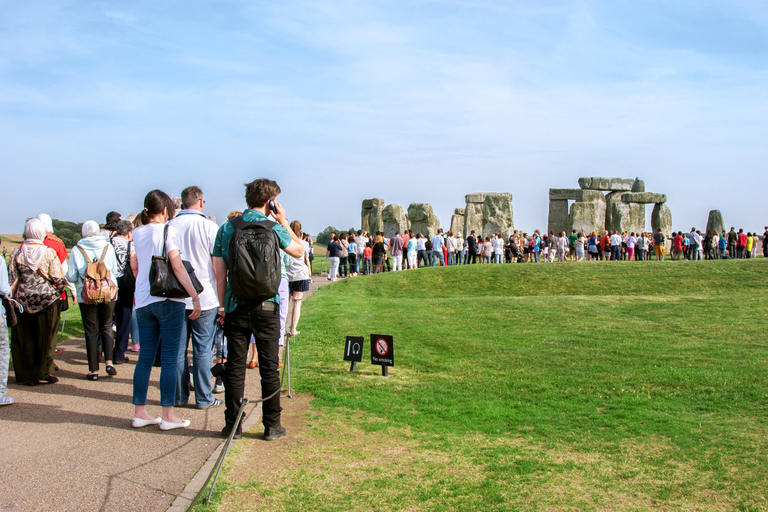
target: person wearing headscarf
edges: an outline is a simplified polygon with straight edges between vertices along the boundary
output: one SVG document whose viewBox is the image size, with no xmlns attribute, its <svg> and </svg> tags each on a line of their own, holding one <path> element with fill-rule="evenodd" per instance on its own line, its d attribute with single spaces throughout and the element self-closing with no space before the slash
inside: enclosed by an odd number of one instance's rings
<svg viewBox="0 0 768 512">
<path fill-rule="evenodd" d="M 86 378 L 93 381 L 98 380 L 99 366 L 99 353 L 98 342 L 100 334 L 107 374 L 113 377 L 117 373 L 112 363 L 114 344 L 112 325 L 112 320 L 115 308 L 115 296 L 104 302 L 92 304 L 86 304 L 82 296 L 84 280 L 88 263 L 96 261 L 102 261 L 109 272 L 108 278 L 117 290 L 117 280 L 118 264 L 115 250 L 108 240 L 99 234 L 99 226 L 95 221 L 89 220 L 82 225 L 82 237 L 70 254 L 67 277 L 70 282 L 77 283 L 77 291 L 75 296 L 79 304 L 84 329 L 89 370 Z"/>
<path fill-rule="evenodd" d="M 54 376 L 53 351 L 59 320 L 59 308 L 60 294 L 64 292 L 66 285 L 60 262 L 55 251 L 44 244 L 46 230 L 43 222 L 35 218 L 28 221 L 24 229 L 25 242 L 12 253 L 9 272 L 13 297 L 23 309 L 18 313 L 17 325 L 11 329 L 11 348 L 16 382 L 21 384 L 36 385 L 43 379 L 52 384 L 59 380 Z"/>
<path fill-rule="evenodd" d="M 63 241 L 55 235 L 51 217 L 45 213 L 41 213 L 37 217 L 45 226 L 46 235 L 43 244 L 55 250 L 62 267 L 63 274 L 66 275 L 67 269 L 67 250 Z M 60 294 L 60 311 L 67 309 L 68 306 L 66 293 Z M 51 341 L 51 349 L 54 353 L 50 355 L 61 353 L 61 350 L 56 347 L 57 343 L 56 333 L 53 333 L 54 338 Z M 74 298 L 75 287 L 67 281 L 67 287 Z"/>
</svg>

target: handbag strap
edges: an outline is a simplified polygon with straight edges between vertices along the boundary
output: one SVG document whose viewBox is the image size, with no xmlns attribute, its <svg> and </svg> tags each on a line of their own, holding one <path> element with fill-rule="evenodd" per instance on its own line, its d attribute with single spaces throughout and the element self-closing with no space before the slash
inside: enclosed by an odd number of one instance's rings
<svg viewBox="0 0 768 512">
<path fill-rule="evenodd" d="M 163 257 L 167 257 L 166 250 L 166 243 L 168 227 L 168 226 L 167 222 L 164 227 L 163 242 L 163 248 L 162 255 Z"/>
</svg>

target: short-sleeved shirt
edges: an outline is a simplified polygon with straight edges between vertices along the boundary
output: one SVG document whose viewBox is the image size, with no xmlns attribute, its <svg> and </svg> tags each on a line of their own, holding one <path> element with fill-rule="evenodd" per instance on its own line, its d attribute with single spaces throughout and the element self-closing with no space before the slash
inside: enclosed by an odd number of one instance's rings
<svg viewBox="0 0 768 512">
<path fill-rule="evenodd" d="M 135 308 L 138 309 L 154 303 L 169 300 L 184 303 L 184 299 L 169 299 L 150 295 L 149 273 L 152 262 L 152 256 L 162 256 L 163 250 L 164 230 L 167 224 L 157 223 L 149 223 L 141 226 L 133 230 L 133 243 L 138 263 L 138 273 L 136 277 L 135 300 Z M 166 240 L 166 254 L 174 250 L 180 250 L 179 244 L 178 233 L 175 227 L 169 225 Z"/>
<path fill-rule="evenodd" d="M 568 234 L 569 246 L 571 248 L 575 248 L 575 243 L 578 237 L 578 234 L 574 233 L 573 233 L 569 235 Z"/>
<path fill-rule="evenodd" d="M 666 238 L 664 234 L 658 232 L 653 235 L 654 245 L 657 246 L 663 246 L 665 243 Z"/>
<path fill-rule="evenodd" d="M 220 227 L 217 233 L 212 254 L 213 257 L 221 257 L 226 265 L 228 258 L 229 241 L 236 230 L 230 221 L 228 221 Z M 240 303 L 246 304 L 253 302 L 240 300 L 234 295 L 229 284 L 228 279 L 225 294 L 225 312 L 230 313 L 234 311 Z M 290 245 L 292 239 L 286 228 L 279 224 L 275 224 L 272 229 L 277 234 L 279 247 L 284 250 Z M 258 210 L 246 209 L 242 215 L 243 219 L 247 222 L 257 222 L 268 220 L 268 217 Z M 280 303 L 279 293 L 266 301 Z"/>
</svg>

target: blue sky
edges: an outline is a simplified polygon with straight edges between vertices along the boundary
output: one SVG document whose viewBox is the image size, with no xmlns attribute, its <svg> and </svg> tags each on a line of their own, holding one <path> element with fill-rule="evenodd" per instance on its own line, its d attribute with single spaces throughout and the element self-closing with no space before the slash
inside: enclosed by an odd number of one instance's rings
<svg viewBox="0 0 768 512">
<path fill-rule="evenodd" d="M 650 191 L 666 193 L 676 229 L 703 228 L 709 209 L 721 209 L 727 224 L 762 230 L 768 222 L 766 195 L 768 157 L 768 3 L 763 0 L 591 1 L 350 1 L 272 2 L 250 1 L 22 2 L 0 0 L 0 171 L 2 175 L 0 233 L 20 233 L 25 219 L 43 211 L 63 220 L 102 222 L 109 209 L 126 214 L 140 210 L 145 192 L 158 187 L 173 195 L 194 183 L 205 190 L 207 210 L 222 220 L 228 211 L 244 207 L 242 184 L 262 175 L 279 181 L 288 215 L 314 234 L 328 225 L 359 227 L 361 200 L 380 196 L 390 203 L 431 202 L 446 229 L 455 207 L 464 207 L 464 194 L 480 191 L 512 192 L 516 228 L 547 228 L 548 188 L 576 187 L 579 176 L 641 177 Z"/>
</svg>

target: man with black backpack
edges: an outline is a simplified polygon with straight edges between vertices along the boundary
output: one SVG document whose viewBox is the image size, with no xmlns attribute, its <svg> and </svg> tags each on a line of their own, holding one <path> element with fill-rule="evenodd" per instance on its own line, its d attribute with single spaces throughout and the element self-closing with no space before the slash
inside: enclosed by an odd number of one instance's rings
<svg viewBox="0 0 768 512">
<path fill-rule="evenodd" d="M 243 214 L 228 221 L 218 231 L 212 253 L 219 299 L 218 317 L 223 326 L 227 340 L 228 362 L 214 366 L 214 374 L 222 377 L 225 387 L 225 426 L 221 434 L 226 437 L 231 434 L 242 402 L 250 337 L 254 336 L 258 354 L 263 404 L 264 439 L 270 441 L 286 436 L 286 429 L 280 425 L 280 381 L 278 367 L 280 328 L 279 306 L 280 302 L 278 291 L 281 276 L 280 249 L 296 259 L 303 256 L 303 247 L 287 221 L 284 209 L 276 200 L 281 191 L 277 183 L 262 177 L 246 185 L 245 197 L 248 207 Z M 234 438 L 241 437 L 241 426 L 237 425 Z M 270 213 L 277 223 L 268 220 Z"/>
</svg>

